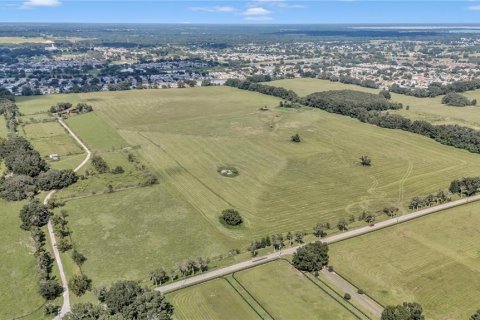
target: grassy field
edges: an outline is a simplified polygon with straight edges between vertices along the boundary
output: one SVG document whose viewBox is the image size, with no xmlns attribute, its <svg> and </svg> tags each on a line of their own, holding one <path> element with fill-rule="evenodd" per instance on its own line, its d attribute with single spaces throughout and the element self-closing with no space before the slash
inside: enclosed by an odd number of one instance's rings
<svg viewBox="0 0 480 320">
<path fill-rule="evenodd" d="M 480 232 L 478 228 L 480 221 L 480 203 L 475 203 L 449 210 L 411 222 L 335 244 L 330 246 L 330 259 L 336 270 L 385 304 L 396 304 L 406 301 L 417 301 L 424 307 L 427 319 L 466 319 L 478 309 L 478 293 L 480 289 L 480 252 L 478 244 L 480 240 Z"/>
<path fill-rule="evenodd" d="M 29 232 L 24 231 L 19 228 L 20 220 L 18 215 L 21 207 L 25 203 L 19 202 L 6 202 L 0 199 L 0 224 L 1 228 L 0 237 L 0 281 L 2 285 L 0 292 L 0 319 L 9 319 L 23 315 L 28 315 L 25 319 L 43 319 L 43 307 L 44 301 L 37 292 L 37 277 L 35 269 L 35 259 L 33 255 L 34 249 Z M 33 311 L 40 308 L 38 312 Z"/>
<path fill-rule="evenodd" d="M 225 279 L 216 279 L 209 282 L 175 292 L 167 295 L 167 299 L 174 305 L 175 309 L 174 318 L 180 320 L 202 320 L 225 319 L 238 320 L 261 319 L 253 310 L 229 284 Z"/>
<path fill-rule="evenodd" d="M 49 40 L 44 38 L 38 37 L 0 37 L 0 44 L 16 44 L 35 43 L 45 43 Z"/>
<path fill-rule="evenodd" d="M 87 144 L 113 162 L 121 158 L 125 145 L 160 176 L 160 185 L 145 191 L 141 189 L 100 196 L 109 182 L 129 185 L 122 177 L 108 177 L 82 181 L 59 194 L 68 197 L 74 193 L 91 196 L 69 202 L 67 208 L 71 214 L 75 240 L 91 260 L 87 264 L 90 276 L 102 282 L 119 277 L 145 277 L 149 270 L 159 265 L 167 267 L 192 255 L 212 256 L 225 253 L 234 248 L 244 249 L 252 239 L 276 232 L 309 230 L 319 222 L 337 223 L 339 217 L 358 216 L 363 210 L 376 211 L 386 206 L 397 206 L 405 213 L 409 199 L 447 188 L 452 179 L 477 175 L 480 169 L 479 155 L 442 145 L 421 136 L 397 130 L 383 129 L 342 116 L 305 108 L 294 110 L 275 108 L 279 100 L 272 97 L 226 87 L 210 87 L 189 89 L 151 90 L 46 96 L 21 99 L 19 106 L 24 114 L 41 112 L 58 101 L 87 102 L 94 106 L 95 113 L 71 117 L 68 122 Z M 219 211 L 231 207 L 238 208 L 246 223 L 240 229 L 227 229 L 218 220 Z M 240 172 L 239 177 L 229 178 L 219 175 L 216 168 L 225 165 L 235 166 Z M 373 167 L 365 168 L 360 165 L 358 158 L 366 154 L 373 158 Z M 291 135 L 298 132 L 303 142 L 295 145 L 289 141 Z M 132 217 L 138 216 L 140 222 L 147 218 L 148 223 L 132 223 Z M 270 106 L 270 111 L 258 111 L 264 105 Z M 112 250 L 121 243 L 122 249 Z M 106 252 L 111 260 L 103 258 Z"/>
<path fill-rule="evenodd" d="M 480 131 L 480 107 L 476 106 L 462 107 L 454 107 L 441 104 L 442 96 L 431 98 L 418 98 L 410 96 L 392 93 L 392 101 L 401 102 L 405 107 L 409 105 L 409 110 L 403 109 L 388 112 L 392 113 L 396 113 L 413 120 L 424 120 L 434 124 L 456 124 L 471 127 Z M 301 96 L 304 96 L 314 92 L 333 90 L 341 90 L 348 89 L 355 90 L 377 94 L 380 90 L 376 89 L 365 88 L 360 86 L 318 79 L 304 78 L 300 79 L 292 79 L 280 80 L 266 83 L 270 85 L 284 87 L 292 90 Z M 470 99 L 476 99 L 480 102 L 480 90 L 462 93 Z"/>
<path fill-rule="evenodd" d="M 235 277 L 250 293 L 274 319 L 356 319 L 353 315 L 324 292 L 289 264 L 285 261 L 280 260 L 235 274 Z"/>
</svg>

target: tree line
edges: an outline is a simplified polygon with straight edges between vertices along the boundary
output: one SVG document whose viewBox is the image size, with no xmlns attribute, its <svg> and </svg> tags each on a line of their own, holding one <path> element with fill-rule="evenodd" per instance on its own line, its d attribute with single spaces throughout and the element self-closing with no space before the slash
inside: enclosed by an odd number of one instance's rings
<svg viewBox="0 0 480 320">
<path fill-rule="evenodd" d="M 465 80 L 453 82 L 449 84 L 444 85 L 440 83 L 432 83 L 426 88 L 412 88 L 402 87 L 398 84 L 394 84 L 389 87 L 389 91 L 396 93 L 413 96 L 421 98 L 428 97 L 435 97 L 440 95 L 444 95 L 451 92 L 461 93 L 462 92 L 480 89 L 480 80 L 476 79 L 472 80 Z"/>
<path fill-rule="evenodd" d="M 60 102 L 50 107 L 49 110 L 50 113 L 58 113 L 72 108 L 73 106 L 71 103 L 67 102 Z M 85 103 L 78 103 L 75 108 L 78 113 L 86 113 L 94 111 L 92 106 Z"/>
<path fill-rule="evenodd" d="M 244 90 L 253 91 L 282 98 L 288 100 L 294 100 L 298 99 L 298 95 L 294 91 L 285 89 L 286 88 L 272 86 L 250 81 L 251 80 L 228 79 L 225 83 L 226 86 L 235 87 Z"/>
</svg>

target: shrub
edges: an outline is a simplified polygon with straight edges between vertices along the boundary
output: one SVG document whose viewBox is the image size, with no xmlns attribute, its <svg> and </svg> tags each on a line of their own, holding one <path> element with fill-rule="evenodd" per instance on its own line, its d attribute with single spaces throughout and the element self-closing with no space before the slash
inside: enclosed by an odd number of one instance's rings
<svg viewBox="0 0 480 320">
<path fill-rule="evenodd" d="M 63 291 L 63 287 L 55 280 L 47 279 L 49 280 L 45 280 L 41 279 L 39 283 L 39 292 L 42 297 L 47 300 L 53 300 L 60 296 L 61 295 Z"/>
<path fill-rule="evenodd" d="M 243 221 L 242 217 L 241 216 L 237 210 L 233 209 L 227 209 L 222 211 L 220 218 L 222 222 L 230 226 L 236 226 L 240 225 Z"/>
<path fill-rule="evenodd" d="M 333 272 L 334 271 L 334 267 L 331 265 L 330 264 L 327 268 L 327 269 L 329 272 Z"/>
<path fill-rule="evenodd" d="M 101 173 L 105 173 L 109 171 L 109 167 L 108 165 L 102 157 L 98 155 L 93 155 L 91 161 L 93 166 L 97 172 Z"/>
<path fill-rule="evenodd" d="M 158 184 L 158 179 L 153 173 L 149 172 L 147 172 L 144 177 L 143 181 L 139 184 L 144 187 L 146 186 L 155 185 L 153 184 Z"/>
<path fill-rule="evenodd" d="M 124 173 L 124 171 L 123 167 L 119 166 L 116 166 L 115 168 L 111 170 L 111 173 L 114 174 L 119 174 Z"/>
<path fill-rule="evenodd" d="M 365 294 L 364 290 L 359 288 L 357 291 L 358 294 Z"/>
<path fill-rule="evenodd" d="M 349 293 L 345 293 L 343 298 L 348 301 L 349 300 L 351 299 L 351 295 Z"/>
<path fill-rule="evenodd" d="M 69 281 L 69 287 L 75 295 L 80 296 L 82 296 L 87 291 L 91 290 L 91 283 L 92 283 L 91 279 L 90 279 L 84 275 L 74 275 Z"/>
<path fill-rule="evenodd" d="M 69 238 L 61 238 L 57 243 L 57 247 L 59 251 L 64 252 L 65 252 L 71 249 L 73 247 L 68 239 Z"/>
<path fill-rule="evenodd" d="M 360 157 L 360 161 L 363 167 L 364 166 L 371 166 L 371 159 L 367 156 L 365 155 Z"/>
<path fill-rule="evenodd" d="M 85 256 L 76 250 L 74 249 L 72 253 L 72 259 L 75 263 L 76 265 L 80 267 L 87 259 Z"/>
<path fill-rule="evenodd" d="M 55 305 L 48 303 L 50 304 L 46 304 L 44 308 L 44 314 L 47 316 L 55 316 L 57 315 L 60 308 L 59 306 Z"/>
<path fill-rule="evenodd" d="M 291 136 L 291 142 L 298 143 L 302 142 L 301 141 L 301 139 L 298 133 L 296 134 Z"/>
</svg>

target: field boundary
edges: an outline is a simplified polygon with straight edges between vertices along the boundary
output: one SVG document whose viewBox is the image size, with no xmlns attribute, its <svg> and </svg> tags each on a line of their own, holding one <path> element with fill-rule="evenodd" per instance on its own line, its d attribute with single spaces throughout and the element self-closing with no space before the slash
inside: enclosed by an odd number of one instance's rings
<svg viewBox="0 0 480 320">
<path fill-rule="evenodd" d="M 355 285 L 354 282 L 342 275 L 343 274 L 338 273 L 338 271 L 334 270 L 333 272 L 341 278 L 352 286 L 356 288 L 360 288 L 361 289 L 360 287 Z M 384 308 L 385 308 L 385 305 L 381 303 L 376 299 L 370 295 L 362 289 L 364 293 L 364 295 L 371 299 L 372 300 L 380 306 Z"/>
<path fill-rule="evenodd" d="M 230 281 L 228 278 L 225 277 L 221 278 L 228 282 L 231 287 L 236 291 L 238 295 L 240 295 L 243 300 L 255 311 L 261 319 L 265 320 L 265 319 L 258 311 L 238 290 Z M 247 294 L 256 302 L 271 319 L 275 320 L 275 319 L 258 301 L 234 276 L 232 273 L 232 277 L 238 285 L 244 289 Z"/>
</svg>

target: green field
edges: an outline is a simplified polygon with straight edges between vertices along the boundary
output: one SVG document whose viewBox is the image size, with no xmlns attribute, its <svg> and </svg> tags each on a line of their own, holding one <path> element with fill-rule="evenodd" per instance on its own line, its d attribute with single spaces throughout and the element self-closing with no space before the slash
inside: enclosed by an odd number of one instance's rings
<svg viewBox="0 0 480 320">
<path fill-rule="evenodd" d="M 480 286 L 480 234 L 478 227 L 480 220 L 480 202 L 444 211 L 418 220 L 335 244 L 330 246 L 330 260 L 336 270 L 384 304 L 398 304 L 404 301 L 416 301 L 424 307 L 427 319 L 466 319 L 479 308 L 478 297 Z"/>
<path fill-rule="evenodd" d="M 213 256 L 225 253 L 234 248 L 244 249 L 252 239 L 276 232 L 308 230 L 320 222 L 336 223 L 339 217 L 357 216 L 364 210 L 377 211 L 386 206 L 396 206 L 406 213 L 409 199 L 447 188 L 452 179 L 477 175 L 480 169 L 480 159 L 478 155 L 443 145 L 421 136 L 397 130 L 382 129 L 356 120 L 315 109 L 304 108 L 292 110 L 276 108 L 279 100 L 272 97 L 226 87 L 203 87 L 190 89 L 150 90 L 47 96 L 22 100 L 19 104 L 23 113 L 40 112 L 57 101 L 85 101 L 94 105 L 95 113 L 71 117 L 68 122 L 84 141 L 111 161 L 120 161 L 124 146 L 129 145 L 141 161 L 160 176 L 160 185 L 152 188 L 124 191 L 108 195 L 102 195 L 108 183 L 126 186 L 136 181 L 135 172 L 131 171 L 132 180 L 107 175 L 82 181 L 62 192 L 58 196 L 86 195 L 90 197 L 69 202 L 66 207 L 70 213 L 74 239 L 90 259 L 85 267 L 92 278 L 104 283 L 121 276 L 145 279 L 148 271 L 160 265 L 167 267 L 193 255 Z M 217 219 L 222 209 L 236 207 L 244 217 L 245 225 L 238 229 L 227 229 Z M 216 168 L 223 165 L 233 165 L 240 171 L 239 177 L 229 178 L 219 175 Z M 358 158 L 365 154 L 373 158 L 373 167 L 365 168 L 360 165 Z M 295 145 L 289 141 L 291 135 L 298 132 L 304 142 Z M 258 111 L 264 105 L 270 106 L 270 111 Z"/>
<path fill-rule="evenodd" d="M 29 232 L 24 231 L 19 228 L 20 223 L 19 212 L 24 203 L 20 202 L 6 202 L 0 199 L 0 224 L 1 228 L 0 237 L 0 281 L 2 285 L 0 292 L 0 319 L 10 319 L 24 315 L 30 315 L 22 319 L 32 320 L 35 319 L 43 319 L 43 307 L 44 301 L 37 292 L 37 277 L 35 267 L 35 259 L 33 255 L 34 249 Z"/>
<path fill-rule="evenodd" d="M 330 297 L 287 262 L 282 260 L 273 262 L 235 274 L 235 277 L 274 319 L 357 319 L 352 314 Z"/>
<path fill-rule="evenodd" d="M 400 102 L 405 106 L 409 105 L 409 110 L 404 109 L 400 110 L 388 111 L 391 113 L 396 113 L 413 120 L 424 120 L 434 124 L 456 124 L 471 127 L 475 129 L 480 129 L 480 107 L 476 106 L 462 107 L 454 107 L 441 104 L 442 96 L 438 96 L 433 98 L 418 98 L 410 96 L 392 93 L 392 101 Z M 350 84 L 344 84 L 337 82 L 333 82 L 326 80 L 305 78 L 293 79 L 280 80 L 266 83 L 269 85 L 283 87 L 294 91 L 301 96 L 305 96 L 311 93 L 320 91 L 349 89 L 377 94 L 379 89 L 372 89 Z M 476 99 L 480 102 L 480 90 L 462 93 L 470 99 Z"/>
<path fill-rule="evenodd" d="M 174 318 L 180 320 L 202 320 L 225 319 L 238 320 L 261 319 L 233 288 L 229 285 L 227 281 L 223 279 L 217 279 L 192 287 L 181 290 L 167 295 L 167 300 L 174 305 L 175 309 Z"/>
</svg>

